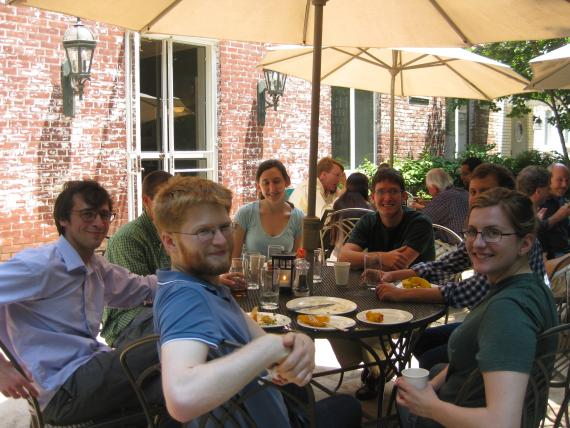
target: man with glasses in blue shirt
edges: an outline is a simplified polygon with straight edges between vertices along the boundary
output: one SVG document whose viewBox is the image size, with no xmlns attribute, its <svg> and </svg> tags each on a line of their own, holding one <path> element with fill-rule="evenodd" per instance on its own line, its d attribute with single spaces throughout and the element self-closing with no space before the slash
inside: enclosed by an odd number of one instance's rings
<svg viewBox="0 0 570 428">
<path fill-rule="evenodd" d="M 366 214 L 359 220 L 346 244 L 342 247 L 339 257 L 339 261 L 349 261 L 352 268 L 363 268 L 364 250 L 371 254 L 379 254 L 383 270 L 393 270 L 407 268 L 413 261 L 420 262 L 434 260 L 435 256 L 434 238 L 431 220 L 423 214 L 403 206 L 405 191 L 405 184 L 402 175 L 397 171 L 391 168 L 380 168 L 372 179 L 371 189 L 377 212 Z"/>
<path fill-rule="evenodd" d="M 256 377 L 264 374 L 266 368 L 274 368 L 273 380 L 279 384 L 290 383 L 302 386 L 310 381 L 314 364 L 314 345 L 309 337 L 301 333 L 267 334 L 240 308 L 228 289 L 220 283 L 219 275 L 229 270 L 233 245 L 232 224 L 229 216 L 232 200 L 231 191 L 216 183 L 202 178 L 177 176 L 170 180 L 157 194 L 154 206 L 154 218 L 163 244 L 171 259 L 171 268 L 158 270 L 158 289 L 154 306 L 154 318 L 156 329 L 160 336 L 160 352 L 164 394 L 169 412 L 174 418 L 191 426 L 198 426 L 201 415 L 215 410 L 239 392 L 245 398 L 245 407 L 257 427 L 290 427 L 288 412 L 281 394 L 275 388 L 267 388 L 251 395 L 258 387 Z M 360 405 L 349 396 L 334 396 L 323 400 L 316 405 L 317 427 L 360 427 Z M 240 421 L 242 414 L 233 414 Z"/>
<path fill-rule="evenodd" d="M 97 340 L 104 305 L 129 308 L 153 299 L 156 288 L 156 276 L 143 277 L 130 273 L 127 269 L 111 264 L 95 252 L 107 235 L 115 215 L 110 194 L 94 180 L 68 181 L 54 203 L 54 218 L 60 238 L 56 242 L 20 252 L 0 266 L 0 338 L 27 372 L 27 377 L 21 376 L 10 363 L 0 355 L 0 390 L 5 396 L 16 398 L 37 397 L 46 423 L 61 425 L 75 424 L 112 416 L 125 410 L 140 408 L 135 394 L 120 366 L 119 351 L 112 350 Z M 157 361 L 156 351 L 138 354 L 136 364 L 146 368 Z M 160 378 L 149 384 L 149 393 L 157 403 L 161 400 Z"/>
</svg>

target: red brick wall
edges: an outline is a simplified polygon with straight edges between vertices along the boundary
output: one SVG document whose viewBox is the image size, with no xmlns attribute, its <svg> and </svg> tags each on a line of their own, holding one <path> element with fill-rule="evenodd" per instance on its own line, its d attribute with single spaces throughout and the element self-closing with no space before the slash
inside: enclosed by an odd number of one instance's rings
<svg viewBox="0 0 570 428">
<path fill-rule="evenodd" d="M 417 157 L 422 151 L 428 137 L 428 126 L 432 110 L 434 99 L 430 98 L 430 104 L 426 105 L 410 104 L 408 97 L 395 97 L 395 145 L 394 154 L 395 158 Z M 377 120 L 378 162 L 387 162 L 389 158 L 390 130 L 390 96 L 386 94 L 379 94 L 377 108 L 379 112 Z M 445 120 L 441 125 L 444 133 L 445 131 Z"/>
<path fill-rule="evenodd" d="M 262 69 L 254 67 L 261 61 L 266 49 L 263 44 L 252 44 L 230 41 L 222 41 L 219 45 L 218 135 L 219 151 L 219 181 L 234 191 L 234 210 L 255 198 L 255 171 L 261 160 L 276 158 L 285 163 L 294 185 L 308 177 L 308 168 L 311 86 L 308 82 L 294 78 L 288 78 L 284 95 L 280 101 L 277 111 L 267 108 L 265 126 L 261 127 L 257 123 L 257 82 L 263 78 Z M 329 155 L 331 145 L 330 128 L 330 87 L 322 87 L 321 92 L 321 108 L 319 138 L 319 156 Z"/>
<path fill-rule="evenodd" d="M 54 200 L 64 181 L 86 177 L 98 180 L 113 193 L 119 218 L 112 226 L 111 233 L 128 218 L 126 192 L 127 182 L 126 163 L 127 157 L 124 52 L 124 33 L 117 28 L 86 21 L 98 42 L 92 70 L 93 79 L 86 87 L 83 101 L 77 106 L 75 119 L 63 117 L 60 81 L 60 65 L 65 55 L 61 42 L 65 31 L 74 23 L 74 18 L 24 7 L 6 6 L 4 0 L 0 0 L 0 178 L 2 189 L 0 200 L 0 260 L 5 260 L 23 248 L 54 240 L 57 236 L 51 215 Z M 265 53 L 265 45 L 223 41 L 218 45 L 218 165 L 220 182 L 232 189 L 235 195 L 234 209 L 255 198 L 254 174 L 258 164 L 262 159 L 277 158 L 286 164 L 294 186 L 308 177 L 311 84 L 299 79 L 289 77 L 285 93 L 277 110 L 268 109 L 264 127 L 258 126 L 256 116 L 256 84 L 262 77 L 262 70 L 255 67 Z M 425 107 L 411 106 L 400 100 L 397 111 L 398 153 L 403 156 L 421 151 L 424 140 Z M 321 89 L 321 107 L 319 138 L 319 158 L 331 154 L 331 90 L 324 85 Z M 379 152 L 387 153 L 389 107 L 386 103 L 388 97 L 382 95 L 379 112 Z"/>
<path fill-rule="evenodd" d="M 84 22 L 94 33 L 98 42 L 93 67 L 93 80 L 86 85 L 84 100 L 76 110 L 76 117 L 71 119 L 63 117 L 60 81 L 60 65 L 65 55 L 61 42 L 65 31 L 76 19 L 25 7 L 12 7 L 0 3 L 0 180 L 2 191 L 0 198 L 0 259 L 5 260 L 20 249 L 54 240 L 57 235 L 51 216 L 54 199 L 64 181 L 86 177 L 95 178 L 112 191 L 120 217 L 126 218 L 126 161 L 123 53 L 123 31 L 90 22 Z"/>
</svg>

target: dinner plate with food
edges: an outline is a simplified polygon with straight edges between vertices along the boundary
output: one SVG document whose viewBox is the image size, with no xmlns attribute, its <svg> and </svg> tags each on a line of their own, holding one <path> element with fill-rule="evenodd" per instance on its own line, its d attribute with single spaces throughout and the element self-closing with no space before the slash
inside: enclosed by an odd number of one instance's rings
<svg viewBox="0 0 570 428">
<path fill-rule="evenodd" d="M 311 329 L 328 331 L 339 330 L 344 331 L 356 325 L 356 320 L 346 317 L 334 315 L 318 315 L 302 314 L 297 317 L 297 324 L 303 327 Z"/>
<path fill-rule="evenodd" d="M 422 278 L 418 277 L 411 277 L 405 279 L 401 281 L 396 282 L 395 285 L 400 288 L 412 289 L 415 288 L 429 288 L 438 287 L 438 284 L 433 284 Z"/>
<path fill-rule="evenodd" d="M 252 311 L 248 314 L 261 328 L 265 329 L 269 329 L 280 328 L 290 325 L 291 319 L 284 315 L 276 313 L 264 312 L 258 311 L 257 307 L 254 307 Z"/>
<path fill-rule="evenodd" d="M 413 315 L 406 311 L 395 309 L 384 308 L 380 309 L 373 309 L 360 312 L 355 316 L 361 322 L 374 325 L 390 325 L 404 323 L 413 319 Z"/>
<path fill-rule="evenodd" d="M 355 311 L 357 307 L 356 303 L 346 299 L 327 296 L 308 296 L 289 300 L 286 305 L 289 310 L 300 313 L 315 315 L 339 315 L 349 313 Z"/>
</svg>

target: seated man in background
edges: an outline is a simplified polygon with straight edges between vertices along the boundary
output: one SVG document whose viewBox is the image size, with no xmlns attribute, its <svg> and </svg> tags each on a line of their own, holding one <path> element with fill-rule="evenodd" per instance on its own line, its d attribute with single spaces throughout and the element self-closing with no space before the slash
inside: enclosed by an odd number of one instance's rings
<svg viewBox="0 0 570 428">
<path fill-rule="evenodd" d="M 522 169 L 517 176 L 516 181 L 516 189 L 530 198 L 538 218 L 541 223 L 539 227 L 545 227 L 546 223 L 542 218 L 546 212 L 546 209 L 540 209 L 540 206 L 549 198 L 550 178 L 550 174 L 546 168 L 534 165 L 530 165 Z"/>
<path fill-rule="evenodd" d="M 482 160 L 476 157 L 469 157 L 462 161 L 459 173 L 460 173 L 460 178 L 464 186 L 468 191 L 470 184 L 471 175 L 477 166 L 479 166 L 482 162 Z"/>
<path fill-rule="evenodd" d="M 274 381 L 279 384 L 290 383 L 302 386 L 310 381 L 314 364 L 314 345 L 309 337 L 300 333 L 290 333 L 283 335 L 267 334 L 239 307 L 227 288 L 219 283 L 219 275 L 229 270 L 233 244 L 231 220 L 229 216 L 232 200 L 231 192 L 223 186 L 203 178 L 178 176 L 170 180 L 157 195 L 153 211 L 162 242 L 172 261 L 171 269 L 158 270 L 159 288 L 154 307 L 156 331 L 160 334 L 160 350 L 164 393 L 169 413 L 176 419 L 197 426 L 201 415 L 213 411 L 241 391 L 246 393 L 257 387 L 256 377 L 263 374 L 266 368 L 274 368 Z M 258 427 L 289 427 L 288 412 L 280 392 L 273 388 L 265 388 L 244 401 L 248 412 Z M 317 426 L 347 428 L 360 426 L 361 411 L 358 402 L 351 397 L 339 395 L 318 402 L 316 410 Z"/>
<path fill-rule="evenodd" d="M 463 230 L 465 226 L 465 221 L 468 211 L 468 205 L 469 193 L 465 190 L 460 188 L 454 187 L 452 178 L 442 168 L 435 168 L 428 171 L 425 180 L 427 189 L 432 198 L 425 206 L 415 207 L 422 209 L 423 214 L 427 215 L 431 219 L 432 223 L 444 226 L 452 230 L 462 237 Z M 443 233 L 436 232 L 436 238 L 449 243 L 457 243 L 451 237 Z"/>
<path fill-rule="evenodd" d="M 165 171 L 154 171 L 145 176 L 142 183 L 142 196 L 143 212 L 138 218 L 122 226 L 110 239 L 104 256 L 112 263 L 122 266 L 139 275 L 154 275 L 157 269 L 170 266 L 170 259 L 163 247 L 153 222 L 152 202 L 160 187 L 166 183 L 173 175 Z M 118 347 L 154 332 L 152 317 L 152 308 L 140 306 L 134 308 L 124 309 L 105 308 L 103 316 L 101 335 L 106 341 L 109 346 Z"/>
<path fill-rule="evenodd" d="M 344 168 L 341 163 L 330 157 L 326 157 L 319 160 L 317 167 L 317 176 L 316 185 L 317 183 L 315 206 L 315 216 L 321 218 L 326 210 L 332 209 L 334 201 L 345 191 L 338 188 L 340 182 L 347 179 L 344 175 Z M 300 209 L 306 216 L 308 211 L 308 179 L 296 187 L 288 199 L 295 207 Z"/>
<path fill-rule="evenodd" d="M 557 163 L 550 165 L 549 170 L 551 175 L 550 184 L 550 192 L 549 197 L 540 207 L 545 210 L 543 216 L 544 221 L 538 236 L 544 248 L 548 259 L 559 257 L 570 252 L 569 234 L 570 222 L 568 218 L 570 215 L 570 204 L 565 197 L 569 186 L 570 172 L 567 166 L 563 164 Z"/>
<path fill-rule="evenodd" d="M 472 267 L 464 242 L 455 251 L 447 254 L 438 260 L 432 262 L 415 264 L 409 269 L 391 272 L 379 272 L 378 279 L 380 283 L 377 287 L 376 292 L 380 301 L 445 303 L 453 307 L 459 308 L 476 306 L 487 294 L 489 289 L 489 284 L 485 275 L 476 273 L 469 278 L 459 281 L 448 281 L 454 276 Z M 429 368 L 440 362 L 447 362 L 447 341 L 451 332 L 460 324 L 456 323 L 451 323 L 444 326 L 426 329 L 422 337 L 416 345 L 414 353 L 418 359 L 422 368 Z M 515 181 L 511 173 L 503 166 L 486 163 L 476 167 L 470 181 L 470 204 L 479 195 L 493 188 L 502 187 L 513 190 L 515 186 Z M 439 287 L 407 289 L 396 288 L 391 282 L 415 276 L 419 276 L 439 285 Z M 536 239 L 530 253 L 529 262 L 533 271 L 544 277 L 545 271 L 540 243 Z"/>
<path fill-rule="evenodd" d="M 391 168 L 380 168 L 373 177 L 371 187 L 374 203 L 378 212 L 368 213 L 361 217 L 352 232 L 351 236 L 342 248 L 339 257 L 339 261 L 349 261 L 352 268 L 363 268 L 364 250 L 371 254 L 379 254 L 383 268 L 389 270 L 403 269 L 415 261 L 422 262 L 435 259 L 435 251 L 432 224 L 428 217 L 421 213 L 403 206 L 405 187 L 404 179 L 399 172 Z"/>
<path fill-rule="evenodd" d="M 20 375 L 13 366 L 0 355 L 0 392 L 12 398 L 36 396 L 42 410 L 44 422 L 54 425 L 69 425 L 112 416 L 126 409 L 140 409 L 138 399 L 119 363 L 120 350 L 112 350 L 97 340 L 104 304 L 119 307 L 132 307 L 153 299 L 156 286 L 156 276 L 143 277 L 133 274 L 126 269 L 112 264 L 95 253 L 108 232 L 110 223 L 114 217 L 112 201 L 107 191 L 93 180 L 67 182 L 55 201 L 54 219 L 60 238 L 54 243 L 20 252 L 0 266 L 0 338 L 28 373 L 28 379 Z M 140 352 L 133 355 L 133 364 L 144 367 L 158 362 L 157 352 Z M 160 378 L 156 377 L 146 386 L 151 402 L 161 402 Z"/>
</svg>

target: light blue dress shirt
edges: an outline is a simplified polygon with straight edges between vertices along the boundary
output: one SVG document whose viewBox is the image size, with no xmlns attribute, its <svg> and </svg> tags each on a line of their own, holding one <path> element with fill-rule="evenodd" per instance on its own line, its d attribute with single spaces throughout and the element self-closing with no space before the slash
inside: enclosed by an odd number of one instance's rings
<svg viewBox="0 0 570 428">
<path fill-rule="evenodd" d="M 104 306 L 119 307 L 131 307 L 153 299 L 156 288 L 156 276 L 143 277 L 130 273 L 127 269 L 111 264 L 102 257 L 95 254 L 87 266 L 78 253 L 63 236 L 57 242 L 20 252 L 10 260 L 0 265 L 0 337 L 22 363 L 32 372 L 33 378 L 40 390 L 39 403 L 43 408 L 72 373 L 99 352 L 110 351 L 107 346 L 96 340 L 98 334 Z"/>
</svg>

